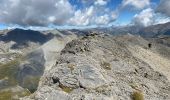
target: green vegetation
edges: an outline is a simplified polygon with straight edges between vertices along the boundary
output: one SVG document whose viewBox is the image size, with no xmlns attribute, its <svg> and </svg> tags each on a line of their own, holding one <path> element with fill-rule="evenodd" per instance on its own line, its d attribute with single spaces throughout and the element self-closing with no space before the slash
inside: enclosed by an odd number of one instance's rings
<svg viewBox="0 0 170 100">
<path fill-rule="evenodd" d="M 10 62 L 9 62 L 6 64 L 1 64 L 0 67 L 0 79 L 2 79 L 7 78 L 8 82 L 8 85 L 13 86 L 17 84 L 17 82 L 15 78 L 16 74 L 18 70 L 19 61 L 18 60 L 14 60 Z"/>
<path fill-rule="evenodd" d="M 65 86 L 60 83 L 59 86 L 64 92 L 69 93 L 73 91 L 73 88 Z"/>
<path fill-rule="evenodd" d="M 144 100 L 144 96 L 142 92 L 138 90 L 138 91 L 133 92 L 132 95 L 132 99 L 135 100 Z"/>
<path fill-rule="evenodd" d="M 16 79 L 19 68 L 20 67 L 18 67 L 22 58 L 21 56 L 18 56 L 16 59 L 6 63 L 7 64 L 4 64 L 0 63 L 0 80 L 3 80 L 8 83 L 3 86 L 3 90 L 0 90 L 0 100 L 19 100 L 16 98 L 21 97 L 22 97 L 30 95 L 30 91 L 26 89 L 19 91 L 14 92 L 14 91 L 9 88 L 14 87 L 15 87 L 19 84 L 18 83 L 17 79 Z"/>
<path fill-rule="evenodd" d="M 0 61 L 0 66 L 2 66 L 3 65 Z"/>
<path fill-rule="evenodd" d="M 111 64 L 107 62 L 103 62 L 102 64 L 101 62 L 101 65 L 104 69 L 109 70 L 111 70 Z"/>
<path fill-rule="evenodd" d="M 68 69 L 69 67 L 71 71 L 73 71 L 75 66 L 75 64 L 68 64 Z"/>
<path fill-rule="evenodd" d="M 19 97 L 22 97 L 30 95 L 30 93 L 26 88 L 25 90 L 18 92 L 12 92 L 11 90 L 3 91 L 0 92 L 0 100 L 19 100 L 18 96 Z"/>
</svg>

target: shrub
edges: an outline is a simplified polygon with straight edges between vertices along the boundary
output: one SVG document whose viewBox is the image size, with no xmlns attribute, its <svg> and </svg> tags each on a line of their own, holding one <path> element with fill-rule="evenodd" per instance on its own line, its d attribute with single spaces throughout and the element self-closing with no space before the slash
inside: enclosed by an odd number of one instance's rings
<svg viewBox="0 0 170 100">
<path fill-rule="evenodd" d="M 64 92 L 69 93 L 74 90 L 73 89 L 73 88 L 62 85 L 64 84 L 59 83 L 59 86 Z"/>
<path fill-rule="evenodd" d="M 132 93 L 132 99 L 135 100 L 144 100 L 144 96 L 142 92 L 140 91 L 136 91 Z"/>
<path fill-rule="evenodd" d="M 75 64 L 68 64 L 68 69 L 69 67 L 71 71 L 73 71 L 75 66 Z"/>
</svg>

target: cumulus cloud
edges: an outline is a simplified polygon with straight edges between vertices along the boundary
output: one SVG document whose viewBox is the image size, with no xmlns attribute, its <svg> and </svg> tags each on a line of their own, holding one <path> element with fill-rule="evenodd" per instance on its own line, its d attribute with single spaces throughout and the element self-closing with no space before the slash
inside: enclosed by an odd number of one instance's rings
<svg viewBox="0 0 170 100">
<path fill-rule="evenodd" d="M 95 21 L 97 24 L 102 24 L 100 25 L 104 24 L 107 24 L 110 20 L 109 16 L 106 14 L 102 16 L 96 18 Z"/>
<path fill-rule="evenodd" d="M 148 8 L 143 10 L 140 12 L 141 13 L 135 15 L 132 20 L 132 24 L 136 25 L 142 27 L 140 26 L 145 27 L 150 25 L 161 24 L 165 23 L 170 22 L 170 17 L 164 15 L 160 13 L 155 12 L 155 9 Z"/>
<path fill-rule="evenodd" d="M 101 5 L 102 6 L 107 4 L 107 1 L 103 0 L 96 0 L 95 3 L 95 5 Z"/>
<path fill-rule="evenodd" d="M 93 4 L 97 5 L 101 5 L 102 6 L 107 4 L 110 0 L 79 0 L 84 4 L 89 5 Z"/>
<path fill-rule="evenodd" d="M 170 17 L 170 0 L 161 0 L 159 6 L 158 4 L 158 9 L 157 7 L 156 12 L 158 12 L 166 15 Z"/>
<path fill-rule="evenodd" d="M 115 20 L 117 17 L 116 13 L 110 13 L 110 10 L 105 9 L 101 10 L 100 8 L 93 6 L 89 6 L 91 7 L 84 9 L 86 10 L 77 10 L 74 15 L 68 22 L 69 24 L 81 26 L 94 25 L 106 25 Z"/>
<path fill-rule="evenodd" d="M 82 4 L 86 6 L 82 9 L 77 9 L 68 1 L 70 0 L 0 0 L 0 22 L 6 24 L 15 24 L 23 26 L 41 26 L 56 25 L 60 26 L 64 25 L 83 26 L 101 24 L 108 24 L 115 19 L 117 18 L 115 17 L 113 18 L 110 12 L 113 12 L 105 6 L 108 2 L 109 0 L 81 0 Z M 87 5 L 84 3 L 88 3 L 88 1 L 93 5 Z"/>
<path fill-rule="evenodd" d="M 69 24 L 74 25 L 82 26 L 93 25 L 107 25 L 112 22 L 116 20 L 118 16 L 118 13 L 112 13 L 115 11 L 112 11 L 108 8 L 106 6 L 110 0 L 81 0 L 82 4 L 89 5 L 91 6 L 85 8 L 85 9 L 75 11 L 74 15 L 68 22 Z"/>
<path fill-rule="evenodd" d="M 161 0 L 156 9 L 148 8 L 143 10 L 138 14 L 137 14 L 133 17 L 132 22 L 135 26 L 136 25 L 140 26 L 145 27 L 150 25 L 159 24 L 170 22 L 170 9 L 169 11 L 170 7 L 170 0 Z"/>
<path fill-rule="evenodd" d="M 168 17 L 161 17 L 158 19 L 156 19 L 154 24 L 161 24 L 165 23 L 170 22 L 170 18 Z"/>
<path fill-rule="evenodd" d="M 155 14 L 153 9 L 149 8 L 148 8 L 146 9 L 145 9 L 138 14 L 135 15 L 132 21 L 133 24 L 144 27 L 154 24 L 155 20 L 154 18 Z"/>
<path fill-rule="evenodd" d="M 94 13 L 94 8 L 92 5 L 90 8 L 86 8 L 85 11 L 77 10 L 74 15 L 75 16 L 71 18 L 68 23 L 75 25 L 73 24 L 78 25 L 86 25 L 90 24 L 90 20 L 92 17 Z"/>
<path fill-rule="evenodd" d="M 65 23 L 68 18 L 73 14 L 73 8 L 70 3 L 66 0 L 7 0 L 0 4 L 1 8 L 0 9 L 0 22 L 11 24 L 28 25 L 36 25 L 41 26 L 48 25 L 49 23 L 61 25 Z"/>
<path fill-rule="evenodd" d="M 161 24 L 165 23 L 170 22 L 170 17 L 168 17 L 164 15 L 159 13 L 155 13 L 154 16 L 154 20 L 155 20 L 154 24 Z"/>
<path fill-rule="evenodd" d="M 122 5 L 123 9 L 125 7 L 131 6 L 137 9 L 143 9 L 148 6 L 150 5 L 150 0 L 124 0 L 122 1 Z"/>
</svg>

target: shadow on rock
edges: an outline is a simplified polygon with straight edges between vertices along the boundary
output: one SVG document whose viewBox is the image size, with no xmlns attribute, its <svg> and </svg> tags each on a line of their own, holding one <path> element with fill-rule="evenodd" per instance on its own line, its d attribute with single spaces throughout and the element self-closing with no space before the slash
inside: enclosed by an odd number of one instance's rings
<svg viewBox="0 0 170 100">
<path fill-rule="evenodd" d="M 44 61 L 45 63 L 43 52 L 42 50 L 38 50 L 36 51 L 31 53 L 25 58 L 29 61 L 27 62 L 26 62 L 20 65 L 19 67 L 20 67 L 18 72 L 17 79 L 19 81 L 19 85 L 23 87 L 23 88 L 27 88 L 29 91 L 33 93 L 34 92 L 35 92 L 38 86 L 39 80 L 42 75 L 43 75 L 44 71 Z"/>
</svg>

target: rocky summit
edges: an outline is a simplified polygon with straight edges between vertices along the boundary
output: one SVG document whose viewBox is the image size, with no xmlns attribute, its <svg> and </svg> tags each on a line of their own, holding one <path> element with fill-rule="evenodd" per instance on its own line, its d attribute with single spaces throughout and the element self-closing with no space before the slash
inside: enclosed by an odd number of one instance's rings
<svg viewBox="0 0 170 100">
<path fill-rule="evenodd" d="M 50 68 L 46 68 L 41 78 L 37 89 L 34 93 L 29 96 L 19 99 L 24 100 L 170 100 L 170 48 L 166 45 L 152 40 L 154 39 L 145 39 L 139 36 L 132 35 L 130 34 L 115 36 L 107 34 L 97 34 L 91 33 L 91 34 L 79 37 L 68 42 L 60 52 L 52 54 L 57 55 L 55 64 Z M 44 67 L 49 67 L 48 65 Z"/>
<path fill-rule="evenodd" d="M 0 100 L 170 100 L 170 0 L 0 0 Z"/>
</svg>

